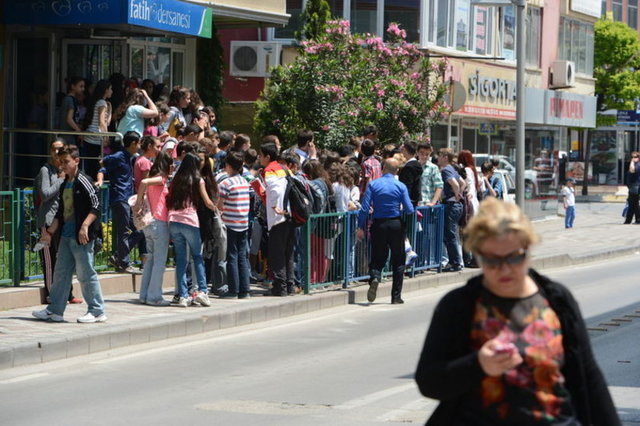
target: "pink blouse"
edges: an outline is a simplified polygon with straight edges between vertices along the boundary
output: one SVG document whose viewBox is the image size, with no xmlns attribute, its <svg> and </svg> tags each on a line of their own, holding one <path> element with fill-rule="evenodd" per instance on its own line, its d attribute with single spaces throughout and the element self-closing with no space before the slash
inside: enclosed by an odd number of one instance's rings
<svg viewBox="0 0 640 426">
<path fill-rule="evenodd" d="M 147 195 L 149 202 L 152 215 L 157 220 L 168 222 L 168 213 L 166 203 L 166 198 L 168 194 L 168 188 L 166 185 L 167 178 L 163 176 L 162 184 L 158 185 L 151 185 L 147 187 Z"/>
</svg>

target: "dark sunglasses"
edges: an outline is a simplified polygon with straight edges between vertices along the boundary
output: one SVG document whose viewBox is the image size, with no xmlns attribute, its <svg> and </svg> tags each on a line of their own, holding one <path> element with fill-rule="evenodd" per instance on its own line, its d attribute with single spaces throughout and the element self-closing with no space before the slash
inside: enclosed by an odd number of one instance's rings
<svg viewBox="0 0 640 426">
<path fill-rule="evenodd" d="M 503 264 L 510 265 L 517 265 L 522 263 L 526 258 L 528 253 L 526 249 L 522 249 L 522 250 L 506 256 L 502 257 L 490 257 L 477 253 L 477 256 L 484 267 L 485 266 L 491 268 L 500 268 Z"/>
</svg>

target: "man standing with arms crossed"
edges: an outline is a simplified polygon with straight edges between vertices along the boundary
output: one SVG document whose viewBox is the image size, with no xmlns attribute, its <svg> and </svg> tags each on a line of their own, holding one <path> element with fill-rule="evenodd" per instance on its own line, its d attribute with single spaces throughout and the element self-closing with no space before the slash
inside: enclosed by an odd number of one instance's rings
<svg viewBox="0 0 640 426">
<path fill-rule="evenodd" d="M 383 167 L 383 176 L 369 183 L 362 199 L 362 205 L 358 219 L 358 229 L 356 235 L 358 239 L 364 239 L 364 231 L 369 214 L 369 209 L 373 205 L 373 223 L 371 227 L 371 250 L 369 290 L 367 296 L 369 302 L 375 301 L 377 293 L 377 288 L 381 278 L 381 272 L 386 262 L 390 249 L 393 272 L 393 278 L 391 304 L 400 304 L 404 303 L 401 296 L 405 266 L 404 239 L 405 232 L 401 219 L 400 205 L 402 205 L 406 214 L 413 214 L 414 208 L 408 194 L 407 187 L 395 178 L 399 168 L 399 162 L 393 158 L 385 160 Z"/>
</svg>

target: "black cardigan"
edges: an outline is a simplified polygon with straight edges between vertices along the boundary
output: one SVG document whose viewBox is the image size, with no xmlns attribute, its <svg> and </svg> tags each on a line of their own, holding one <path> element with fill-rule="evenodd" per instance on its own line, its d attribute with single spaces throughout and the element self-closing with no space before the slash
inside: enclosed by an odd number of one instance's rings
<svg viewBox="0 0 640 426">
<path fill-rule="evenodd" d="M 444 296 L 435 309 L 418 365 L 415 378 L 421 392 L 424 396 L 441 401 L 426 425 L 450 425 L 454 421 L 460 401 L 471 397 L 471 391 L 486 376 L 478 361 L 477 352 L 471 350 L 469 342 L 475 303 L 482 288 L 482 275 L 470 279 L 465 286 L 455 289 Z M 577 303 L 567 288 L 539 274 L 531 269 L 530 275 L 559 318 L 562 327 L 565 362 L 562 370 L 576 415 L 583 426 L 615 426 L 621 424 L 603 376 L 594 359 L 587 331 Z"/>
</svg>

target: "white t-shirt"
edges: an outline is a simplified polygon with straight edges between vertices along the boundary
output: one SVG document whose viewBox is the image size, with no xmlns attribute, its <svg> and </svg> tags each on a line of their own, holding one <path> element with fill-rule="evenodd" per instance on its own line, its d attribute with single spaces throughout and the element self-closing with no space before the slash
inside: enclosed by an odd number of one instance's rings
<svg viewBox="0 0 640 426">
<path fill-rule="evenodd" d="M 111 122 L 111 109 L 106 100 L 101 99 L 96 102 L 94 108 L 93 115 L 91 124 L 87 128 L 86 130 L 91 132 L 100 133 L 99 123 L 100 125 L 99 109 L 102 107 L 107 108 L 107 123 Z M 84 140 L 88 143 L 96 145 L 101 145 L 103 141 L 102 137 L 85 136 Z"/>
<path fill-rule="evenodd" d="M 566 205 L 569 206 L 575 206 L 575 189 L 570 187 L 564 186 L 561 191 L 561 192 L 564 197 L 566 201 Z"/>
</svg>

